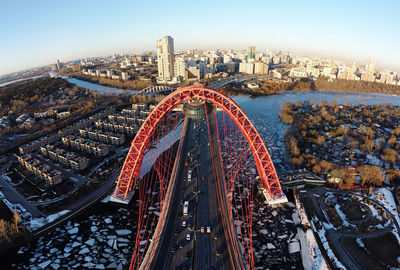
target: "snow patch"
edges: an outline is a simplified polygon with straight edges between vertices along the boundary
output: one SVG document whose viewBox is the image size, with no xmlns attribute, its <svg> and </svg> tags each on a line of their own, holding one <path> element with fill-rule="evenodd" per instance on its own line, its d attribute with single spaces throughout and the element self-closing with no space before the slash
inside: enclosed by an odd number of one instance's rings
<svg viewBox="0 0 400 270">
<path fill-rule="evenodd" d="M 32 218 L 30 221 L 25 224 L 27 228 L 31 230 L 32 231 L 36 230 L 42 227 L 47 224 L 52 222 L 58 218 L 70 212 L 70 210 L 64 210 L 57 213 L 50 215 L 46 217 L 38 218 Z"/>
</svg>

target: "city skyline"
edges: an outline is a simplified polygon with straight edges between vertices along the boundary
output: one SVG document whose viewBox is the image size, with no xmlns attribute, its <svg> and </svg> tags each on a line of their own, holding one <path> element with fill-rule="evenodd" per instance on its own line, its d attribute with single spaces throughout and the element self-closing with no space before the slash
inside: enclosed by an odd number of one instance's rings
<svg viewBox="0 0 400 270">
<path fill-rule="evenodd" d="M 400 2 L 359 0 L 322 3 L 316 0 L 294 1 L 201 1 L 151 2 L 86 0 L 62 2 L 21 0 L 17 3 L 3 1 L 0 11 L 0 230 L 0 253 L 2 269 L 195 269 L 199 270 L 264 269 L 400 269 L 400 62 L 397 31 Z"/>
<path fill-rule="evenodd" d="M 257 51 L 272 50 L 280 50 L 302 55 L 317 56 L 366 64 L 368 58 L 372 57 L 376 62 L 377 68 L 387 68 L 400 72 L 400 57 L 396 46 L 400 41 L 396 34 L 396 26 L 400 24 L 395 12 L 400 7 L 398 2 L 386 1 L 377 6 L 371 1 L 355 1 L 349 4 L 342 1 L 328 4 L 315 1 L 278 3 L 253 2 L 244 6 L 239 1 L 214 3 L 206 1 L 191 5 L 189 11 L 184 2 L 155 4 L 156 8 L 151 8 L 144 3 L 132 3 L 126 2 L 111 6 L 104 2 L 91 1 L 80 3 L 73 1 L 64 4 L 61 11 L 58 4 L 50 3 L 32 3 L 23 0 L 23 3 L 4 3 L 0 12 L 3 19 L 0 23 L 0 35 L 4 38 L 0 45 L 0 75 L 37 66 L 41 66 L 53 63 L 58 59 L 62 61 L 118 53 L 130 53 L 155 49 L 154 40 L 166 35 L 173 36 L 177 45 L 175 50 L 192 49 L 239 49 L 244 50 L 251 45 L 256 45 Z M 265 10 L 261 15 L 256 13 L 260 10 Z"/>
</svg>

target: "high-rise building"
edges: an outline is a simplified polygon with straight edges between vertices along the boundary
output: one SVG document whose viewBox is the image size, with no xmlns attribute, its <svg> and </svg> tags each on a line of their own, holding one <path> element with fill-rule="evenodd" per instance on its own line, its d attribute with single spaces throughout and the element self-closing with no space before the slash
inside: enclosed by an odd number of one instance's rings
<svg viewBox="0 0 400 270">
<path fill-rule="evenodd" d="M 255 59 L 256 53 L 255 46 L 249 46 L 248 49 L 248 59 L 249 63 L 250 61 L 254 61 Z"/>
<path fill-rule="evenodd" d="M 61 61 L 57 60 L 56 64 L 57 66 L 57 70 L 59 71 L 62 67 L 63 69 L 63 64 L 59 62 Z"/>
<path fill-rule="evenodd" d="M 206 66 L 207 66 L 205 61 L 200 61 L 199 64 L 200 78 L 204 78 L 204 75 L 206 70 Z"/>
<path fill-rule="evenodd" d="M 226 64 L 232 62 L 232 57 L 230 55 L 224 54 L 223 59 L 223 63 Z"/>
<path fill-rule="evenodd" d="M 373 81 L 375 81 L 375 77 L 373 73 L 369 72 L 366 72 L 362 73 L 361 77 L 361 81 L 375 82 Z"/>
<path fill-rule="evenodd" d="M 372 58 L 369 58 L 366 66 L 366 71 L 373 74 L 375 71 L 375 63 Z"/>
<path fill-rule="evenodd" d="M 250 74 L 254 74 L 254 70 L 255 64 L 253 63 L 249 63 L 243 62 L 239 64 L 239 72 L 241 73 Z"/>
<path fill-rule="evenodd" d="M 254 70 L 254 74 L 267 74 L 268 72 L 268 65 L 261 61 L 256 61 L 258 62 L 255 62 Z"/>
<path fill-rule="evenodd" d="M 346 68 L 342 68 L 344 69 L 340 69 L 337 76 L 338 79 L 351 80 L 355 80 L 356 78 L 356 76 L 352 70 L 353 69 Z"/>
<path fill-rule="evenodd" d="M 391 74 L 387 73 L 382 73 L 384 74 L 381 74 L 380 78 L 380 82 L 383 83 L 389 84 L 393 84 L 393 76 Z"/>
<path fill-rule="evenodd" d="M 175 68 L 174 72 L 175 76 L 178 80 L 182 81 L 185 79 L 185 75 L 186 65 L 185 61 L 183 57 L 177 57 L 176 59 L 175 57 L 174 70 Z"/>
<path fill-rule="evenodd" d="M 129 77 L 128 72 L 121 72 L 121 79 L 125 81 L 129 79 Z"/>
<path fill-rule="evenodd" d="M 157 41 L 157 49 L 158 71 L 158 79 L 165 82 L 167 81 L 171 81 L 174 76 L 174 49 L 173 38 L 169 36 L 165 36 Z"/>
</svg>

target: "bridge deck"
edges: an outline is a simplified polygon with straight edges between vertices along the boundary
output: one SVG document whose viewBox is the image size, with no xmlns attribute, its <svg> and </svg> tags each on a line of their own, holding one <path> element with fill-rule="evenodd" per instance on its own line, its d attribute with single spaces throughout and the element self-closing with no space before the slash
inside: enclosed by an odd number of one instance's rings
<svg viewBox="0 0 400 270">
<path fill-rule="evenodd" d="M 182 144 L 181 153 L 178 157 L 176 174 L 174 174 L 175 190 L 170 202 L 170 212 L 164 223 L 164 228 L 153 259 L 149 269 L 211 269 L 236 269 L 231 265 L 220 211 L 221 207 L 218 203 L 216 180 L 213 166 L 211 166 L 212 158 L 207 123 L 204 119 L 200 120 L 189 120 L 187 133 Z M 183 215 L 183 201 L 189 201 L 188 215 Z M 192 170 L 192 178 L 188 180 L 188 169 Z M 207 234 L 207 227 L 210 227 L 211 232 Z M 191 240 L 185 240 L 188 233 Z M 183 165 L 188 160 L 188 166 Z M 192 127 L 195 122 L 196 129 Z M 186 225 L 182 226 L 184 221 Z"/>
</svg>

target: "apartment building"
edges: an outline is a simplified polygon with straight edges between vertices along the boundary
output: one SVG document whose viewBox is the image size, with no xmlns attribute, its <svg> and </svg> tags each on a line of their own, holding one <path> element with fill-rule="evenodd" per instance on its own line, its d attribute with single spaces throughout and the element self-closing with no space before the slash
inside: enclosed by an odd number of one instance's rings
<svg viewBox="0 0 400 270">
<path fill-rule="evenodd" d="M 49 145 L 41 147 L 41 153 L 45 156 L 49 156 L 49 158 L 60 163 L 60 164 L 70 167 L 75 170 L 78 171 L 85 169 L 88 165 L 88 162 L 86 158 L 75 153 L 66 151 L 65 150 L 60 148 L 56 148 L 52 145 Z"/>
<path fill-rule="evenodd" d="M 144 120 L 142 119 L 136 118 L 138 117 L 134 117 L 127 115 L 109 115 L 108 118 L 111 122 L 123 123 L 132 124 L 139 124 L 143 123 Z"/>
<path fill-rule="evenodd" d="M 31 154 L 29 154 L 22 156 L 18 156 L 18 160 L 20 163 L 22 165 L 29 171 L 33 173 L 40 178 L 44 180 L 50 185 L 54 185 L 58 184 L 62 182 L 62 176 L 61 172 L 55 169 L 52 169 L 48 164 L 42 163 L 36 158 L 32 158 Z"/>
<path fill-rule="evenodd" d="M 157 49 L 158 71 L 158 80 L 161 81 L 165 82 L 167 81 L 171 81 L 174 76 L 174 47 L 173 38 L 169 36 L 165 36 L 157 41 Z"/>
<path fill-rule="evenodd" d="M 120 145 L 124 143 L 125 142 L 125 138 L 123 134 L 119 134 L 108 131 L 104 131 L 100 129 L 84 128 L 86 129 L 81 129 L 79 130 L 80 136 L 105 143 L 110 143 L 116 145 Z"/>
<path fill-rule="evenodd" d="M 29 143 L 19 147 L 19 153 L 23 155 L 29 153 L 38 149 L 42 146 L 52 143 L 59 139 L 59 138 L 58 134 L 54 133 L 49 135 L 33 141 Z"/>
<path fill-rule="evenodd" d="M 147 104 L 145 103 L 134 103 L 136 104 L 132 104 L 132 109 L 137 110 L 135 111 L 147 110 Z"/>
<path fill-rule="evenodd" d="M 95 122 L 96 129 L 97 128 L 105 130 L 111 130 L 109 131 L 124 133 L 129 135 L 133 135 L 136 133 L 137 127 L 136 125 L 132 125 L 127 123 L 118 123 L 114 121 L 106 120 L 99 120 Z"/>
<path fill-rule="evenodd" d="M 68 136 L 62 138 L 63 145 L 67 145 L 72 147 L 73 148 L 98 156 L 105 156 L 108 154 L 109 150 L 107 145 L 94 141 L 77 136 L 72 135 L 68 135 Z"/>
</svg>

